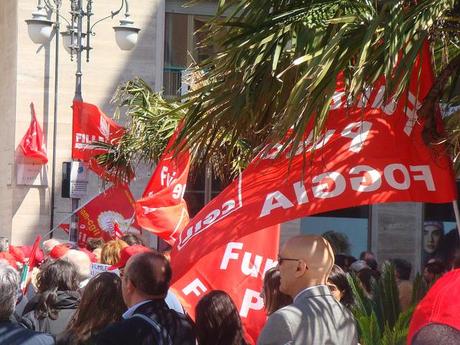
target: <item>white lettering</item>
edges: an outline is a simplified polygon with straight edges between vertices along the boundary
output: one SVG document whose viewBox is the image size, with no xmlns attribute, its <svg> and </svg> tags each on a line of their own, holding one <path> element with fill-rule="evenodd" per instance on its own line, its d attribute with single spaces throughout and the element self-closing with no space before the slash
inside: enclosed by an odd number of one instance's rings
<svg viewBox="0 0 460 345">
<path fill-rule="evenodd" d="M 183 289 L 182 288 L 183 293 L 187 296 L 191 293 L 193 292 L 196 296 L 199 296 L 203 293 L 207 291 L 207 289 L 203 283 L 197 278 L 195 279 Z"/>
<path fill-rule="evenodd" d="M 229 242 L 226 247 L 222 261 L 220 267 L 221 271 L 227 269 L 229 262 L 230 258 L 231 259 L 237 260 L 239 256 L 238 253 L 233 252 L 234 248 L 235 249 L 241 250 L 243 247 L 243 243 L 239 242 Z"/>
<path fill-rule="evenodd" d="M 331 198 L 339 195 L 343 193 L 345 189 L 346 184 L 345 179 L 340 173 L 336 172 L 327 172 L 314 177 L 313 176 L 312 182 L 317 184 L 312 186 L 313 193 L 316 198 Z M 335 188 L 331 189 L 330 184 L 334 184 Z"/>
<path fill-rule="evenodd" d="M 248 316 L 249 310 L 261 310 L 263 307 L 263 300 L 260 296 L 260 292 L 249 289 L 246 289 L 240 310 L 240 316 L 245 318 Z"/>
<path fill-rule="evenodd" d="M 185 185 L 179 183 L 175 185 L 172 192 L 172 197 L 175 199 L 182 199 L 184 195 L 185 191 Z"/>
<path fill-rule="evenodd" d="M 409 168 L 411 172 L 418 172 L 422 173 L 418 175 L 413 175 L 413 179 L 416 181 L 424 181 L 428 191 L 436 191 L 433 178 L 431 172 L 430 167 L 426 165 L 421 165 L 419 166 L 410 166 Z"/>
<path fill-rule="evenodd" d="M 245 252 L 242 263 L 241 268 L 243 274 L 247 276 L 249 275 L 256 278 L 260 270 L 262 263 L 263 257 L 258 255 L 255 255 L 254 263 L 253 263 L 251 268 L 250 266 L 252 254 L 248 252 Z"/>
<path fill-rule="evenodd" d="M 345 127 L 341 134 L 344 137 L 352 139 L 349 150 L 353 152 L 359 152 L 362 148 L 365 141 L 369 133 L 372 126 L 372 123 L 368 121 L 362 121 L 356 122 L 351 123 Z"/>
<path fill-rule="evenodd" d="M 272 210 L 281 207 L 284 209 L 286 209 L 290 208 L 294 206 L 292 203 L 285 195 L 278 191 L 274 191 L 276 192 L 269 193 L 266 198 L 260 215 L 259 217 L 262 217 L 267 215 L 271 213 Z"/>
<path fill-rule="evenodd" d="M 303 183 L 299 181 L 294 183 L 293 186 L 298 204 L 301 205 L 306 203 L 309 201 L 305 187 Z"/>
<path fill-rule="evenodd" d="M 350 169 L 350 175 L 358 175 L 364 173 L 359 177 L 350 177 L 351 188 L 356 191 L 363 192 L 369 192 L 374 191 L 380 188 L 382 183 L 381 177 L 380 173 L 371 167 L 366 165 L 360 165 Z"/>
<path fill-rule="evenodd" d="M 384 175 L 389 185 L 394 188 L 400 190 L 407 190 L 410 186 L 410 178 L 409 173 L 407 169 L 404 165 L 400 164 L 391 164 L 387 166 L 386 166 L 384 170 Z M 403 181 L 401 182 L 396 181 L 395 177 L 395 173 L 396 171 L 400 171 L 402 173 L 403 177 Z"/>
<path fill-rule="evenodd" d="M 417 112 L 421 105 L 416 98 L 410 91 L 408 94 L 408 104 L 405 108 L 405 112 L 407 119 L 407 121 L 404 128 L 404 132 L 409 136 L 410 135 L 417 120 Z M 409 104 L 411 107 L 411 109 L 409 109 Z"/>
</svg>

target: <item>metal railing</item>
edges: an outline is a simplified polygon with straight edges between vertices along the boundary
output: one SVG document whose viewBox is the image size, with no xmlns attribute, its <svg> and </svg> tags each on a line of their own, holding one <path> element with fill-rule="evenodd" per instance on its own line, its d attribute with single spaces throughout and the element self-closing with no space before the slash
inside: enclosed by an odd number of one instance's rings
<svg viewBox="0 0 460 345">
<path fill-rule="evenodd" d="M 163 95 L 167 98 L 171 98 L 178 97 L 184 94 L 187 90 L 187 86 L 184 82 L 185 68 L 180 66 L 168 66 L 164 68 L 163 81 Z"/>
</svg>

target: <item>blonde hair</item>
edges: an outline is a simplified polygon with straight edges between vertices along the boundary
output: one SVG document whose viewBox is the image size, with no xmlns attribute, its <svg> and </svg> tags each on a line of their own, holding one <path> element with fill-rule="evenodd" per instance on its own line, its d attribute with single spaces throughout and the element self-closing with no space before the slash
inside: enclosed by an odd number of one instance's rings
<svg viewBox="0 0 460 345">
<path fill-rule="evenodd" d="M 123 248 L 128 247 L 128 245 L 126 242 L 116 239 L 118 240 L 113 240 L 109 241 L 103 245 L 101 253 L 101 263 L 110 265 L 114 265 L 117 264 L 120 259 L 120 253 Z"/>
</svg>

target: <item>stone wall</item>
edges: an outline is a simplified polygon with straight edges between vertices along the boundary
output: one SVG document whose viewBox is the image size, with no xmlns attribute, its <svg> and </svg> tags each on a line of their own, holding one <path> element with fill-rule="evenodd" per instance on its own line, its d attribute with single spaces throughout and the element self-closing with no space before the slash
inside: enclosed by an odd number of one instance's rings
<svg viewBox="0 0 460 345">
<path fill-rule="evenodd" d="M 50 202 L 51 162 L 53 130 L 53 116 L 55 67 L 55 37 L 50 43 L 43 46 L 35 45 L 28 36 L 25 20 L 31 17 L 31 13 L 36 10 L 36 1 L 26 0 L 2 0 L 0 4 L 1 46 L 0 61 L 3 71 L 0 77 L 3 85 L 13 85 L 0 95 L 0 103 L 2 111 L 2 119 L 6 125 L 1 127 L 0 162 L 0 190 L 2 197 L 0 204 L 0 235 L 11 237 L 11 242 L 15 244 L 31 243 L 37 233 L 46 233 L 50 226 Z M 117 86 L 122 82 L 137 76 L 141 77 L 156 89 L 161 90 L 163 66 L 164 0 L 143 0 L 130 3 L 131 17 L 141 29 L 137 47 L 131 52 L 121 51 L 116 44 L 113 28 L 123 16 L 106 20 L 95 26 L 91 44 L 90 62 L 82 61 L 83 76 L 82 91 L 84 101 L 98 105 L 107 115 L 112 115 L 114 108 L 110 100 Z M 60 199 L 62 162 L 71 160 L 72 100 L 74 96 L 76 63 L 72 61 L 60 41 L 57 138 L 56 145 L 57 161 L 56 166 L 55 225 L 68 216 L 71 209 L 70 199 Z M 48 186 L 25 186 L 16 184 L 17 165 L 14 161 L 17 157 L 14 152 L 29 125 L 31 117 L 30 102 L 34 102 L 38 120 L 45 133 L 49 160 L 48 167 Z M 108 0 L 100 0 L 93 3 L 93 22 L 115 10 L 119 3 Z M 144 171 L 132 187 L 135 194 L 139 194 L 148 179 L 150 171 Z M 88 199 L 98 193 L 101 186 L 100 181 L 95 177 L 90 180 Z M 62 14 L 67 17 L 69 2 L 63 2 Z M 65 23 L 61 23 L 61 31 L 65 30 Z M 14 171 L 8 175 L 8 169 Z"/>
</svg>

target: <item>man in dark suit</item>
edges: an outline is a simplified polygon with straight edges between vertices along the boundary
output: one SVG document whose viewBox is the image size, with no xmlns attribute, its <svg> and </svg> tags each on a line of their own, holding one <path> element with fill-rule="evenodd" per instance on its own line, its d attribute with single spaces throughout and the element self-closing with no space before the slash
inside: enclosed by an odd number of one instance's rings
<svg viewBox="0 0 460 345">
<path fill-rule="evenodd" d="M 97 345 L 145 345 L 149 344 L 168 345 L 195 345 L 196 340 L 191 320 L 185 315 L 176 312 L 168 307 L 164 300 L 168 290 L 172 273 L 169 262 L 162 254 L 150 252 L 133 255 L 128 261 L 126 266 L 122 273 L 122 289 L 123 297 L 128 309 L 123 315 L 123 320 L 108 327 L 100 332 L 94 340 Z"/>
<path fill-rule="evenodd" d="M 354 345 L 358 343 L 356 326 L 352 314 L 333 297 L 326 283 L 334 262 L 334 255 L 330 245 L 322 236 L 302 235 L 289 239 L 283 247 L 278 258 L 278 266 L 280 273 L 280 291 L 292 297 L 293 303 L 271 314 L 259 337 L 257 345 Z"/>
<path fill-rule="evenodd" d="M 14 322 L 11 321 L 15 306 L 19 289 L 19 276 L 15 269 L 5 262 L 0 261 L 0 345 L 54 345 L 55 342 L 52 336 L 42 333 L 35 332 L 24 328 Z"/>
</svg>

